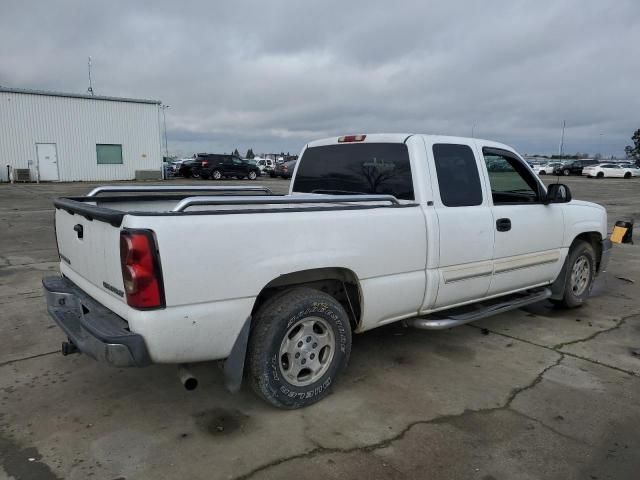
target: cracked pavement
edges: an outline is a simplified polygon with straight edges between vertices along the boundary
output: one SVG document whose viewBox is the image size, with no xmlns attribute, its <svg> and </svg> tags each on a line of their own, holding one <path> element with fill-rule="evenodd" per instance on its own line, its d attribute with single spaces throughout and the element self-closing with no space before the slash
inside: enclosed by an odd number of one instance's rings
<svg viewBox="0 0 640 480">
<path fill-rule="evenodd" d="M 40 288 L 40 277 L 57 269 L 50 198 L 63 194 L 82 194 L 92 187 L 88 184 L 1 185 L 0 190 L 0 335 L 5 341 L 0 356 L 0 479 L 216 479 L 473 478 L 483 480 L 520 479 L 636 479 L 640 468 L 640 358 L 631 353 L 640 347 L 640 247 L 625 245 L 615 247 L 608 273 L 599 277 L 588 305 L 578 310 L 559 310 L 544 302 L 448 331 L 430 332 L 407 329 L 397 323 L 355 336 L 351 364 L 325 400 L 309 408 L 295 411 L 278 411 L 264 404 L 246 388 L 234 396 L 224 390 L 221 372 L 215 363 L 198 364 L 193 369 L 200 379 L 199 389 L 187 393 L 178 382 L 174 365 L 158 365 L 142 369 L 115 369 L 81 356 L 62 357 L 58 352 L 63 336 L 47 316 Z M 640 182 L 610 179 L 599 181 L 571 177 L 561 179 L 571 187 L 574 197 L 599 202 L 608 208 L 610 224 L 620 217 L 640 216 Z M 265 179 L 259 182 L 284 193 L 286 181 Z"/>
</svg>

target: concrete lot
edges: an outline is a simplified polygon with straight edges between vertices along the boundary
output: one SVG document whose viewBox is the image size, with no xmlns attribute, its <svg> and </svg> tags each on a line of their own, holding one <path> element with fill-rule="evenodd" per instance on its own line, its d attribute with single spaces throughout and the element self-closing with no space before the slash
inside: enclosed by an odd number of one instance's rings
<svg viewBox="0 0 640 480">
<path fill-rule="evenodd" d="M 445 332 L 424 332 L 391 325 L 355 337 L 351 364 L 330 396 L 315 406 L 299 411 L 278 411 L 264 404 L 246 388 L 234 396 L 225 391 L 217 364 L 199 364 L 200 388 L 190 393 L 181 388 L 173 366 L 154 366 L 143 369 L 114 369 L 82 356 L 62 357 L 58 352 L 63 336 L 46 314 L 39 278 L 57 270 L 51 198 L 63 194 L 81 194 L 89 191 L 90 184 L 2 185 L 0 191 L 0 339 L 0 478 L 31 479 L 165 479 L 394 478 L 529 479 L 638 479 L 640 472 L 640 359 L 630 352 L 640 346 L 640 246 L 616 246 L 608 273 L 600 277 L 587 307 L 571 311 L 555 310 L 547 302 Z M 571 186 L 575 197 L 605 204 L 611 221 L 628 215 L 640 220 L 640 180 L 591 180 L 573 177 L 561 179 Z M 259 182 L 284 193 L 288 181 L 265 179 Z"/>
</svg>

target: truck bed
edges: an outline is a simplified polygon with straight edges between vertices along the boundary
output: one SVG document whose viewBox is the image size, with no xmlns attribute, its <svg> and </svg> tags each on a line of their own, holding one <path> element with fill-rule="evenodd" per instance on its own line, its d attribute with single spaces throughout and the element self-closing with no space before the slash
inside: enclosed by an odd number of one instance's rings
<svg viewBox="0 0 640 480">
<path fill-rule="evenodd" d="M 267 187 L 243 187 L 139 186 L 125 187 L 97 187 L 85 197 L 61 197 L 54 201 L 55 207 L 71 213 L 106 222 L 114 226 L 120 226 L 125 215 L 143 216 L 208 214 L 251 213 L 287 211 L 365 208 L 398 207 L 413 205 L 409 202 L 401 202 L 391 195 L 338 195 L 314 194 L 274 195 Z M 109 193 L 109 196 L 98 196 L 102 193 Z"/>
</svg>

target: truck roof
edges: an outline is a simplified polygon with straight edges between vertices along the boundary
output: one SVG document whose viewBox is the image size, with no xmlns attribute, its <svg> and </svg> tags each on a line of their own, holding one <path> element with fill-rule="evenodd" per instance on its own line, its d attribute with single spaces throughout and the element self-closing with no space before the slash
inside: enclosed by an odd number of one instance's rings
<svg viewBox="0 0 640 480">
<path fill-rule="evenodd" d="M 404 143 L 410 136 L 419 135 L 425 137 L 429 137 L 430 141 L 448 143 L 458 143 L 461 141 L 467 142 L 472 141 L 479 141 L 488 146 L 514 151 L 512 147 L 501 143 L 489 140 L 469 137 L 451 136 L 432 134 L 396 133 L 374 133 L 372 134 L 357 134 L 360 135 L 365 135 L 365 139 L 356 143 Z M 342 143 L 338 141 L 341 137 L 330 137 L 316 140 L 309 142 L 306 146 L 306 148 Z"/>
</svg>

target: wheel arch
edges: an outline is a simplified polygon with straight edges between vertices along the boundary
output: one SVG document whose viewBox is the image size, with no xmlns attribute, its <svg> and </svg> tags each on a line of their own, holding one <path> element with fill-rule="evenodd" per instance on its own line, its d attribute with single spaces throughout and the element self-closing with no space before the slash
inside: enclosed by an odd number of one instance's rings
<svg viewBox="0 0 640 480">
<path fill-rule="evenodd" d="M 600 232 L 594 231 L 588 231 L 586 232 L 581 232 L 575 236 L 569 248 L 569 253 L 578 241 L 585 241 L 591 245 L 594 250 L 596 258 L 596 272 L 600 272 L 600 267 L 602 256 L 602 236 Z M 558 299 L 562 297 L 567 273 L 567 262 L 569 258 L 568 253 L 567 256 L 560 272 L 558 276 L 551 286 L 552 295 L 551 299 Z"/>
<path fill-rule="evenodd" d="M 361 285 L 357 274 L 348 268 L 340 267 L 325 267 L 296 271 L 281 275 L 273 279 L 263 287 L 257 297 L 251 312 L 252 318 L 264 303 L 275 295 L 292 287 L 303 286 L 315 288 L 332 296 L 341 304 L 349 316 L 350 324 L 354 332 L 360 324 L 362 319 L 363 305 L 364 300 Z"/>
</svg>

